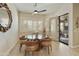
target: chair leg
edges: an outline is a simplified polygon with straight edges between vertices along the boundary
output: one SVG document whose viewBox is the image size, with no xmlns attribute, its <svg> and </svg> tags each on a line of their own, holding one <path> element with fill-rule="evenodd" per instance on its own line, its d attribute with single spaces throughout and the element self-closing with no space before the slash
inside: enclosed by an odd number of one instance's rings
<svg viewBox="0 0 79 59">
<path fill-rule="evenodd" d="M 50 49 L 51 53 L 49 54 L 52 54 L 52 45 L 50 45 Z"/>
<path fill-rule="evenodd" d="M 25 52 L 24 56 L 26 56 L 26 49 Z"/>
<path fill-rule="evenodd" d="M 48 47 L 48 54 L 50 54 L 50 47 Z"/>
<path fill-rule="evenodd" d="M 21 42 L 19 50 L 21 53 L 22 44 Z"/>
<path fill-rule="evenodd" d="M 52 45 L 50 45 L 51 50 L 52 52 Z"/>
<path fill-rule="evenodd" d="M 34 53 L 34 52 L 31 52 L 33 57 Z"/>
</svg>

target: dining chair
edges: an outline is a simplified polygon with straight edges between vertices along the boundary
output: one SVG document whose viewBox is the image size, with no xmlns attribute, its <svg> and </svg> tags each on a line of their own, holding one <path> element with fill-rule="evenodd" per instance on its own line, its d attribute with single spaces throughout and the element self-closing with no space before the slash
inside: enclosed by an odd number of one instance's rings
<svg viewBox="0 0 79 59">
<path fill-rule="evenodd" d="M 31 52 L 33 56 L 35 51 L 36 52 L 38 49 L 39 51 L 39 41 L 35 40 L 37 41 L 27 41 L 23 44 L 25 44 L 25 54 L 23 55 L 26 55 L 26 53 L 30 53 Z"/>
<path fill-rule="evenodd" d="M 21 51 L 22 45 L 24 45 L 25 40 L 26 42 L 25 36 L 23 36 L 19 38 L 20 47 L 19 48 L 20 53 Z"/>
<path fill-rule="evenodd" d="M 52 40 L 49 38 L 45 38 L 41 40 L 40 43 L 40 44 L 42 48 L 47 47 L 48 49 L 48 54 L 50 54 L 50 51 L 52 52 Z M 51 50 L 50 50 L 50 49 L 51 49 Z"/>
</svg>

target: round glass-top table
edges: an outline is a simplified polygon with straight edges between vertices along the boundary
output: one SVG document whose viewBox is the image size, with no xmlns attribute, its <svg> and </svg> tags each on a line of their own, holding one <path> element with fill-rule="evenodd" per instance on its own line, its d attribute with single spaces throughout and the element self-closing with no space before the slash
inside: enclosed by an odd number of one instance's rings
<svg viewBox="0 0 79 59">
<path fill-rule="evenodd" d="M 47 37 L 47 35 L 39 34 L 40 33 L 35 33 L 33 34 L 28 34 L 21 37 L 19 38 L 22 40 L 39 40 L 43 39 Z"/>
</svg>

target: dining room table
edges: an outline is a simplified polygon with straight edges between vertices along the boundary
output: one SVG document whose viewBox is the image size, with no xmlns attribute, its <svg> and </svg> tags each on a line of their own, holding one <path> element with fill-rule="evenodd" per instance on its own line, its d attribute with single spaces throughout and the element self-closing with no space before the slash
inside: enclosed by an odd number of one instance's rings
<svg viewBox="0 0 79 59">
<path fill-rule="evenodd" d="M 20 37 L 19 36 L 20 42 L 20 46 L 19 50 L 21 51 L 22 45 L 25 43 L 23 42 L 30 41 L 39 41 L 39 42 L 44 39 L 48 37 L 48 35 L 46 35 L 43 33 L 30 33 L 32 34 L 27 34 Z"/>
</svg>

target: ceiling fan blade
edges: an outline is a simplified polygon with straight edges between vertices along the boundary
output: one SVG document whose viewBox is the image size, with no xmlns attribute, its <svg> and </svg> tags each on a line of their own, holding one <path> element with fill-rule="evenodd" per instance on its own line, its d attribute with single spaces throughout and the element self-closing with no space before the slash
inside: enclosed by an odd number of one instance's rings
<svg viewBox="0 0 79 59">
<path fill-rule="evenodd" d="M 34 12 L 39 12 L 36 10 L 34 10 Z"/>
<path fill-rule="evenodd" d="M 40 12 L 44 12 L 48 10 L 40 10 L 42 11 L 37 11 Z"/>
</svg>

